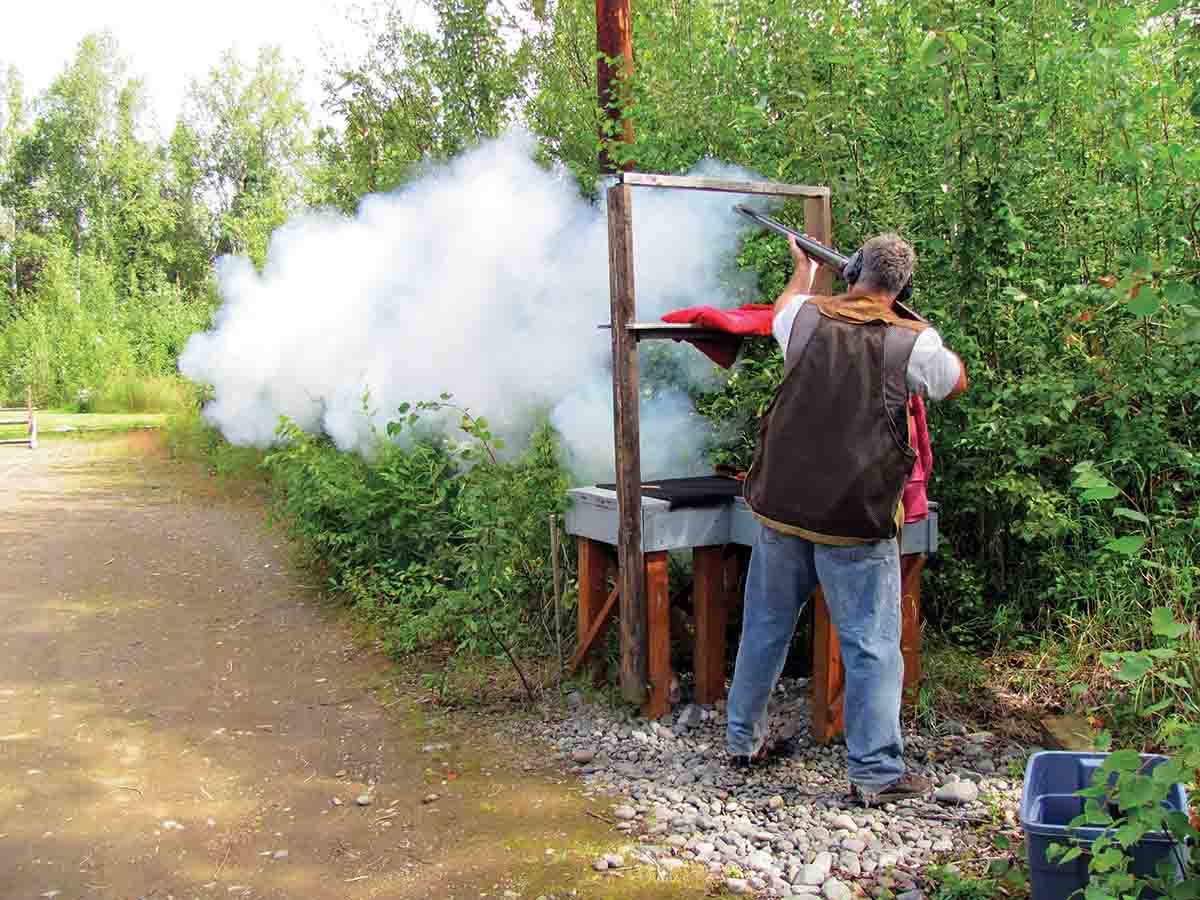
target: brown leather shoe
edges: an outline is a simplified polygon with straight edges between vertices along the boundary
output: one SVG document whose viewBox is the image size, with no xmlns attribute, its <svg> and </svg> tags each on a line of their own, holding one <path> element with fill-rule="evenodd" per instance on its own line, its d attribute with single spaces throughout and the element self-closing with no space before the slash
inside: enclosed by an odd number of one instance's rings
<svg viewBox="0 0 1200 900">
<path fill-rule="evenodd" d="M 895 781 L 879 789 L 865 788 L 852 784 L 850 794 L 851 801 L 868 807 L 883 803 L 924 797 L 933 790 L 933 782 L 927 778 L 911 773 L 907 773 Z"/>
</svg>

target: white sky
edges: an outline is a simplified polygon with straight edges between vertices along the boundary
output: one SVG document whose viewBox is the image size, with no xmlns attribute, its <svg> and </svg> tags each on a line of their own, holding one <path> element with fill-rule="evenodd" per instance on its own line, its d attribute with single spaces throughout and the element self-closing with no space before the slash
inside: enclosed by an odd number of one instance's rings
<svg viewBox="0 0 1200 900">
<path fill-rule="evenodd" d="M 27 96 L 39 95 L 72 58 L 79 41 L 90 32 L 108 29 L 115 37 L 134 74 L 144 78 L 152 112 L 161 133 L 169 135 L 191 77 L 203 77 L 217 63 L 222 52 L 232 46 L 248 62 L 263 44 L 280 45 L 285 56 L 301 63 L 305 78 L 304 95 L 313 116 L 320 116 L 320 80 L 324 67 L 323 47 L 329 46 L 356 59 L 362 44 L 358 31 L 347 22 L 348 0 L 204 0 L 198 3 L 175 0 L 9 0 L 0 14 L 0 66 L 16 65 L 25 79 Z"/>
</svg>

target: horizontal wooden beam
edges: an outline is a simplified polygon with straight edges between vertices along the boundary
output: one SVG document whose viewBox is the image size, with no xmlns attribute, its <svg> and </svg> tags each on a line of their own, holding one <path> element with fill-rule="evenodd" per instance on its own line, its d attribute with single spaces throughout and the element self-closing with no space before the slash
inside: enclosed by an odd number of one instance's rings
<svg viewBox="0 0 1200 900">
<path fill-rule="evenodd" d="M 621 183 L 632 186 L 697 190 L 785 197 L 826 198 L 831 194 L 829 187 L 797 185 L 775 182 L 726 179 L 696 176 L 676 176 L 624 171 L 620 176 Z"/>
</svg>

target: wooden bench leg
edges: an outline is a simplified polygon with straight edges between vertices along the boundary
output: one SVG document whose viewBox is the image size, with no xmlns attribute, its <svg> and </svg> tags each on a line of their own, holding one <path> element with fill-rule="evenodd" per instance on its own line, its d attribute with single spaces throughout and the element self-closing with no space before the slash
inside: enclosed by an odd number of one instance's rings
<svg viewBox="0 0 1200 900">
<path fill-rule="evenodd" d="M 901 646 L 904 663 L 904 702 L 910 705 L 916 703 L 921 675 L 921 638 L 920 593 L 921 577 L 926 559 L 925 554 L 910 554 L 901 557 L 902 617 Z"/>
<path fill-rule="evenodd" d="M 828 743 L 844 731 L 844 706 L 845 676 L 836 629 L 831 622 L 822 591 L 819 587 L 811 601 L 814 605 L 812 726 L 814 738 L 819 743 Z M 913 703 L 916 699 L 916 690 L 921 678 L 920 580 L 925 561 L 924 554 L 911 554 L 901 558 L 901 616 L 901 648 L 904 665 L 903 688 L 905 703 Z"/>
<path fill-rule="evenodd" d="M 818 588 L 810 600 L 814 608 L 813 624 L 812 727 L 813 738 L 817 743 L 827 744 L 844 731 L 844 706 L 845 676 L 836 629 L 832 623 L 822 589 Z"/>
<path fill-rule="evenodd" d="M 737 560 L 734 555 L 726 559 L 725 548 L 721 546 L 694 547 L 693 554 L 693 602 L 695 617 L 694 667 L 695 671 L 695 695 L 697 703 L 712 704 L 724 698 L 726 671 L 726 630 L 728 610 L 737 577 Z"/>
<path fill-rule="evenodd" d="M 650 692 L 642 713 L 646 718 L 655 719 L 667 714 L 671 711 L 670 688 L 673 675 L 670 656 L 670 607 L 668 565 L 668 555 L 666 551 L 645 553 L 645 579 L 648 649 L 648 677 L 650 684 Z"/>
<path fill-rule="evenodd" d="M 584 662 L 590 651 L 590 646 L 603 630 L 604 623 L 595 628 L 597 618 L 604 615 L 609 592 L 607 584 L 608 574 L 611 564 L 611 554 L 606 544 L 581 536 L 577 538 L 579 578 L 578 646 L 577 651 L 578 662 L 575 666 Z M 612 612 L 612 605 L 608 605 L 608 617 Z"/>
</svg>

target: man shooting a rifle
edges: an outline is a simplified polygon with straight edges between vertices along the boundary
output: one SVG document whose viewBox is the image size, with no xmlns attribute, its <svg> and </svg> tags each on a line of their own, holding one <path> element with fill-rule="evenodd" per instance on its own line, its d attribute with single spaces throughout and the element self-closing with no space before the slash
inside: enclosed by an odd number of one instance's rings
<svg viewBox="0 0 1200 900">
<path fill-rule="evenodd" d="M 774 749 L 767 733 L 768 700 L 781 673 L 800 612 L 820 582 L 838 636 L 846 671 L 845 716 L 851 800 L 867 805 L 924 795 L 933 787 L 927 779 L 906 771 L 899 717 L 903 676 L 901 648 L 901 586 L 898 535 L 903 520 L 902 493 L 915 462 L 907 420 L 909 391 L 934 401 L 956 398 L 968 387 L 965 366 L 929 324 L 900 316 L 894 305 L 909 284 L 916 259 L 912 247 L 894 234 L 870 239 L 845 272 L 850 285 L 847 294 L 831 297 L 810 294 L 819 263 L 788 237 L 796 271 L 774 305 L 773 333 L 785 357 L 785 377 L 764 417 L 744 493 L 759 523 L 747 578 L 742 635 L 728 707 L 727 750 L 735 767 L 764 762 Z"/>
</svg>

